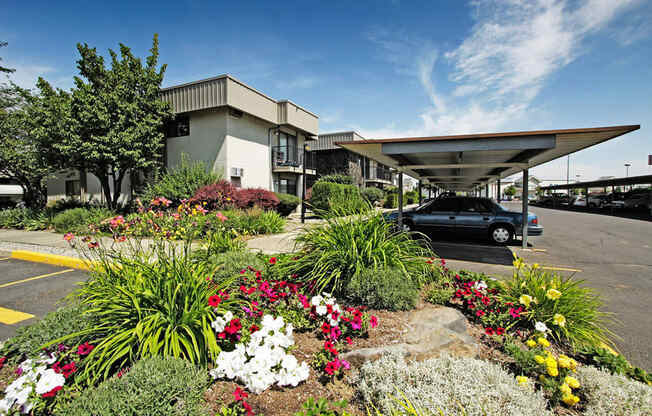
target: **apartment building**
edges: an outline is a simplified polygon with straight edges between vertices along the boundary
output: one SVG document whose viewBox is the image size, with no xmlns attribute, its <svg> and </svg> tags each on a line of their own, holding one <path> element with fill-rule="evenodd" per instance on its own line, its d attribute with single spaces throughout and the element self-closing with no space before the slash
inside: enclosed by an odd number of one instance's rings
<svg viewBox="0 0 652 416">
<path fill-rule="evenodd" d="M 310 145 L 311 151 L 314 155 L 317 177 L 334 173 L 339 173 L 348 175 L 353 177 L 358 186 L 372 186 L 382 188 L 389 185 L 394 185 L 394 177 L 389 167 L 340 147 L 334 144 L 339 141 L 344 141 L 365 140 L 364 137 L 353 131 L 339 132 L 320 134 L 316 143 Z"/>
<path fill-rule="evenodd" d="M 299 195 L 303 184 L 303 168 L 306 163 L 306 176 L 316 175 L 311 157 L 304 158 L 304 144 L 317 141 L 318 130 L 318 115 L 288 100 L 276 100 L 229 75 L 228 74 L 161 89 L 161 98 L 171 104 L 176 117 L 166 128 L 164 155 L 166 168 L 174 168 L 186 154 L 190 161 L 203 161 L 210 170 L 221 174 L 237 186 L 246 187 L 258 187 L 274 191 Z M 77 172 L 64 172 L 48 183 L 48 198 L 53 200 L 80 195 L 82 189 L 87 188 L 87 197 L 103 198 L 99 181 L 92 174 L 82 175 Z M 131 196 L 132 184 L 127 178 L 123 183 L 123 201 Z"/>
</svg>

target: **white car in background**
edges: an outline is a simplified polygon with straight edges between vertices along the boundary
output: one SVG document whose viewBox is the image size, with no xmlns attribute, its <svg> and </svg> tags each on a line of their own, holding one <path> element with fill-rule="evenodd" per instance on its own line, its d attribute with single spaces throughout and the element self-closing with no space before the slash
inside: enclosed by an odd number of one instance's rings
<svg viewBox="0 0 652 416">
<path fill-rule="evenodd" d="M 574 206 L 586 207 L 587 203 L 586 204 L 586 199 L 583 197 L 579 197 L 575 199 L 572 204 Z"/>
</svg>

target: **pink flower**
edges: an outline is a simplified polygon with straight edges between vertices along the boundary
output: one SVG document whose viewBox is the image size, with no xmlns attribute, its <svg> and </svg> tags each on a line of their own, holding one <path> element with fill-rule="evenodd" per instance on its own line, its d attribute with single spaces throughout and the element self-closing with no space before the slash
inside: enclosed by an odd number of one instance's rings
<svg viewBox="0 0 652 416">
<path fill-rule="evenodd" d="M 350 368 L 350 363 L 348 361 L 344 360 L 340 360 L 340 363 L 343 368 L 347 370 L 351 369 Z"/>
<path fill-rule="evenodd" d="M 79 345 L 77 350 L 77 354 L 81 356 L 85 356 L 89 354 L 95 347 L 87 342 L 83 343 L 84 344 Z"/>
<path fill-rule="evenodd" d="M 337 340 L 341 335 L 341 331 L 338 326 L 335 326 L 331 328 L 331 332 L 330 334 L 331 338 L 337 341 Z"/>
<path fill-rule="evenodd" d="M 235 401 L 244 401 L 248 396 L 248 394 L 243 390 L 239 387 L 237 387 L 233 394 Z"/>
<path fill-rule="evenodd" d="M 375 328 L 378 324 L 378 322 L 377 317 L 372 315 L 370 318 L 370 324 L 371 328 Z"/>
<path fill-rule="evenodd" d="M 351 325 L 352 329 L 357 330 L 361 329 L 361 327 L 362 321 L 357 318 L 351 322 Z"/>
<path fill-rule="evenodd" d="M 524 308 L 520 307 L 518 309 L 511 307 L 513 308 L 510 308 L 509 312 L 512 318 L 518 318 L 521 316 L 520 314 Z"/>
<path fill-rule="evenodd" d="M 220 212 L 219 211 L 216 215 L 216 216 L 221 222 L 225 222 L 228 218 L 225 216 Z"/>
<path fill-rule="evenodd" d="M 69 232 L 70 233 L 66 233 L 63 238 L 64 238 L 65 241 L 70 241 L 75 238 L 74 237 L 73 233 Z"/>
</svg>

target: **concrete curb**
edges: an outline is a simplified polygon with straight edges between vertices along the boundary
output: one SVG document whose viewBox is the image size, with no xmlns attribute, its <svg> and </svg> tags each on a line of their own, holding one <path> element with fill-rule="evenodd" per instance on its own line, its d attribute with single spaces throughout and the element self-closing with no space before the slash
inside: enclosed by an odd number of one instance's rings
<svg viewBox="0 0 652 416">
<path fill-rule="evenodd" d="M 81 259 L 53 254 L 43 253 L 24 250 L 15 250 L 11 252 L 11 258 L 21 260 L 32 262 L 41 263 L 57 266 L 82 270 L 89 270 L 89 263 Z"/>
</svg>

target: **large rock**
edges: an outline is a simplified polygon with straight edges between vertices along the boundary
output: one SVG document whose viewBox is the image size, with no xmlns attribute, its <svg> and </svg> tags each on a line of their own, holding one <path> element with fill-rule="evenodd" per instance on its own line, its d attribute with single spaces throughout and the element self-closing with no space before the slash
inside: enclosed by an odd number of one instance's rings
<svg viewBox="0 0 652 416">
<path fill-rule="evenodd" d="M 468 331 L 468 321 L 457 309 L 427 305 L 412 312 L 409 317 L 406 332 L 399 343 L 379 347 L 358 349 L 344 354 L 340 357 L 356 365 L 360 365 L 366 361 L 378 359 L 382 354 L 389 352 L 398 352 L 410 359 L 414 359 L 419 361 L 438 356 L 443 352 L 456 356 L 473 357 L 477 355 L 478 345 Z"/>
</svg>

